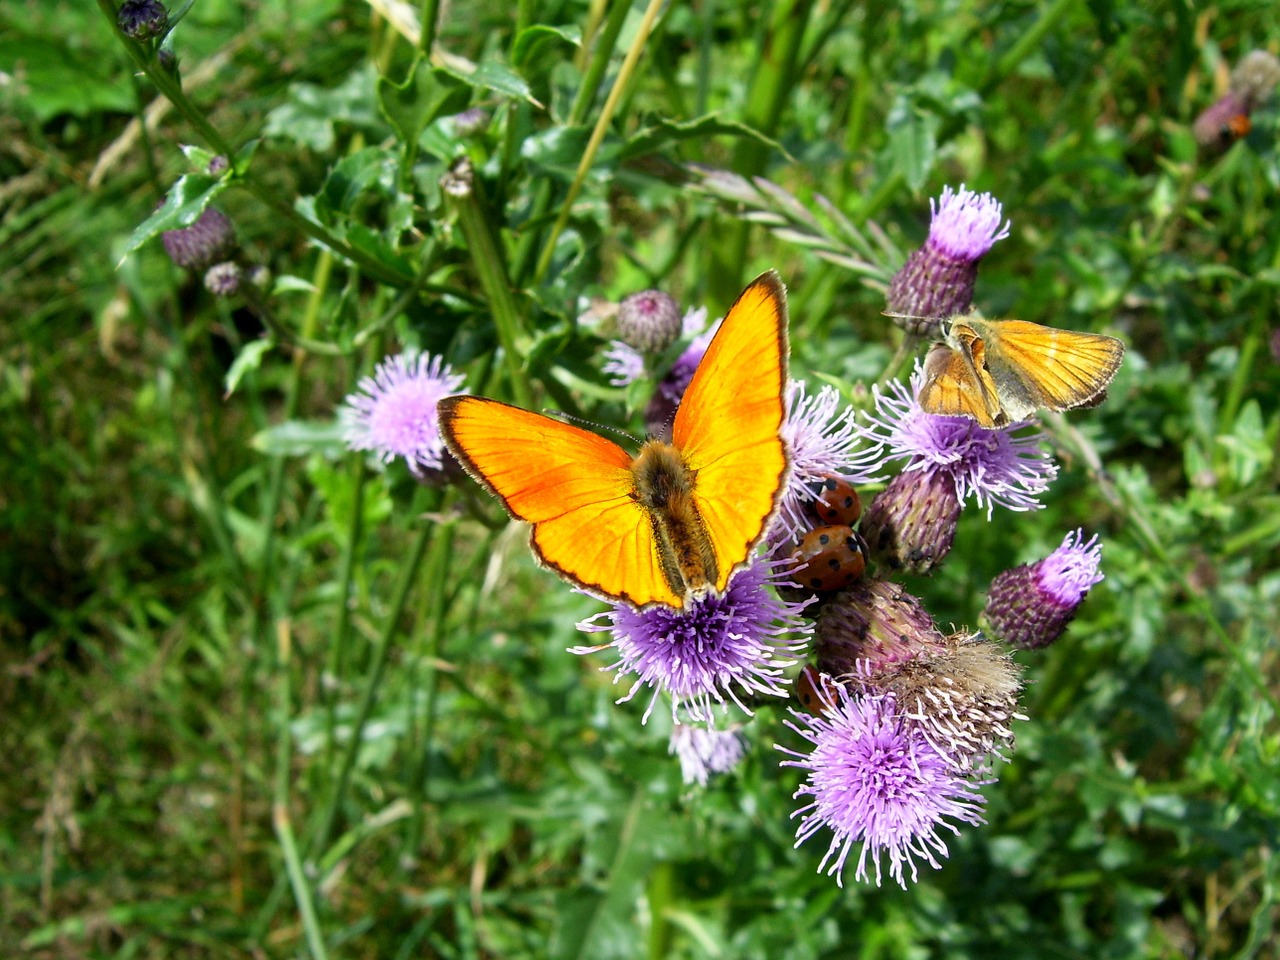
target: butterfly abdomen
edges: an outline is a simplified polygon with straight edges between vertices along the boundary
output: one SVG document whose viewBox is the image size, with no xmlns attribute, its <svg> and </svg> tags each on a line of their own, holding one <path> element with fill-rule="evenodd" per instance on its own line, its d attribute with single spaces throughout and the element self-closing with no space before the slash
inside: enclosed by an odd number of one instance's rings
<svg viewBox="0 0 1280 960">
<path fill-rule="evenodd" d="M 667 584 L 678 597 L 701 592 L 715 585 L 718 578 L 718 567 L 714 548 L 693 496 L 696 479 L 675 447 L 658 441 L 648 441 L 631 466 L 634 483 L 633 497 L 644 508 L 652 526 L 658 549 L 660 567 Z"/>
</svg>

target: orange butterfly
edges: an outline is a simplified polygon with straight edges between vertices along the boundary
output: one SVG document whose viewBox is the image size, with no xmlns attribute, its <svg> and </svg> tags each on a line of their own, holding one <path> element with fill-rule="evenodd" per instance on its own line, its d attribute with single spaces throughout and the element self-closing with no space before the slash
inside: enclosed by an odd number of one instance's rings
<svg viewBox="0 0 1280 960">
<path fill-rule="evenodd" d="M 659 603 L 680 609 L 690 598 L 724 590 L 734 570 L 744 565 L 762 536 L 780 498 L 790 462 L 780 432 L 784 417 L 788 351 L 785 289 L 772 270 L 754 280 L 737 299 L 712 340 L 685 393 L 674 420 L 671 445 L 651 438 L 634 457 L 612 441 L 573 425 L 489 399 L 460 395 L 440 401 L 441 429 L 447 446 L 471 474 L 499 498 L 513 517 L 533 524 L 531 546 L 541 562 L 589 593 L 638 606 Z"/>
<path fill-rule="evenodd" d="M 944 341 L 932 345 L 924 364 L 925 381 L 917 399 L 928 413 L 970 417 L 986 428 L 1029 419 L 1039 407 L 1060 411 L 1099 403 L 1122 361 L 1125 345 L 1114 337 L 1064 330 L 1019 320 L 988 321 L 973 314 L 942 321 Z"/>
</svg>

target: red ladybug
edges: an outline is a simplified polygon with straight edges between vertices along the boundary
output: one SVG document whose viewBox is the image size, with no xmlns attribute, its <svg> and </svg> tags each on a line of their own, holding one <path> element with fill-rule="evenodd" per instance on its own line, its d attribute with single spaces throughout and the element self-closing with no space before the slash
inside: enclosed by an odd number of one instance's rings
<svg viewBox="0 0 1280 960">
<path fill-rule="evenodd" d="M 791 576 L 799 586 L 818 592 L 826 592 L 841 589 L 861 577 L 867 567 L 867 547 L 862 538 L 847 525 L 830 525 L 816 528 L 807 533 L 790 555 L 792 563 Z"/>
<path fill-rule="evenodd" d="M 1245 113 L 1240 113 L 1231 117 L 1224 125 L 1224 133 L 1239 139 L 1248 135 L 1252 128 L 1252 122 L 1250 116 Z"/>
<path fill-rule="evenodd" d="M 861 512 L 861 502 L 857 492 L 849 481 L 842 477 L 832 474 L 825 474 L 809 485 L 814 497 L 810 507 L 811 511 L 823 524 L 851 526 L 859 519 Z"/>
<path fill-rule="evenodd" d="M 832 688 L 835 682 L 828 676 L 823 674 L 814 666 L 806 664 L 794 682 L 794 696 L 804 710 L 810 713 L 824 713 L 836 699 L 835 692 Z"/>
</svg>

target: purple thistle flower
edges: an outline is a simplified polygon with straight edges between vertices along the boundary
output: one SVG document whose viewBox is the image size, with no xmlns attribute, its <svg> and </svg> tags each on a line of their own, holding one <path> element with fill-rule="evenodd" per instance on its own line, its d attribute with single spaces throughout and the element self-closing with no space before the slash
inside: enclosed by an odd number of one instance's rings
<svg viewBox="0 0 1280 960">
<path fill-rule="evenodd" d="M 1200 113 L 1193 123 L 1193 135 L 1201 147 L 1223 149 L 1239 138 L 1235 131 L 1245 129 L 1250 125 L 1248 109 L 1243 96 L 1233 91 L 1229 91 Z"/>
<path fill-rule="evenodd" d="M 770 590 L 776 579 L 771 563 L 760 561 L 735 573 L 723 594 L 713 593 L 688 601 L 682 610 L 657 604 L 638 609 L 622 602 L 576 625 L 585 633 L 611 632 L 613 640 L 605 645 L 571 648 L 570 652 L 584 654 L 615 646 L 619 660 L 606 669 L 617 670 L 616 684 L 629 672 L 637 675 L 630 689 L 618 702 L 630 700 L 643 686 L 654 690 L 645 714 L 646 721 L 661 690 L 672 697 L 672 717 L 679 723 L 678 711 L 683 707 L 692 721 L 710 722 L 713 702 L 725 706 L 730 700 L 747 714 L 751 713 L 740 697 L 740 693 L 787 697 L 787 682 L 780 668 L 791 665 L 806 645 L 812 627 L 798 616 L 806 604 L 781 601 Z"/>
<path fill-rule="evenodd" d="M 1050 455 L 1040 448 L 1042 434 L 1014 435 L 1025 424 L 1011 424 L 997 429 L 984 428 L 968 417 L 935 415 L 924 412 L 913 397 L 919 390 L 922 374 L 918 365 L 912 377 L 910 392 L 901 382 L 893 382 L 885 392 L 875 391 L 876 416 L 868 416 L 868 424 L 861 432 L 867 440 L 888 447 L 888 459 L 907 459 L 905 470 L 944 475 L 954 483 L 957 498 L 961 503 L 972 497 L 979 507 L 986 507 L 989 518 L 996 505 L 1018 511 L 1038 509 L 1042 506 L 1035 498 L 1046 489 L 1058 473 Z"/>
<path fill-rule="evenodd" d="M 351 449 L 374 451 L 382 462 L 388 463 L 396 457 L 404 457 L 412 468 L 440 469 L 443 464 L 444 446 L 439 427 L 438 403 L 441 399 L 460 392 L 465 378 L 454 373 L 441 357 L 408 352 L 382 360 L 372 376 L 363 378 L 355 391 L 349 395 L 339 413 L 345 441 Z"/>
<path fill-rule="evenodd" d="M 933 332 L 938 320 L 966 312 L 971 304 L 978 263 L 997 241 L 1010 235 L 1008 220 L 1001 227 L 1002 205 L 989 194 L 970 191 L 962 184 L 957 192 L 945 186 L 939 199 L 930 201 L 931 225 L 925 244 L 910 255 L 904 265 L 893 277 L 887 295 L 887 312 L 913 334 L 920 335 Z"/>
<path fill-rule="evenodd" d="M 711 774 L 727 773 L 740 762 L 745 754 L 745 746 L 742 738 L 736 730 L 719 730 L 701 725 L 679 724 L 674 727 L 670 739 L 668 752 L 678 757 L 684 782 L 705 787 Z"/>
<path fill-rule="evenodd" d="M 644 356 L 635 348 L 620 340 L 611 341 L 605 352 L 602 367 L 603 372 L 610 375 L 610 383 L 614 386 L 626 386 L 640 379 L 645 373 L 645 365 Z"/>
<path fill-rule="evenodd" d="M 486 130 L 490 121 L 490 114 L 481 107 L 472 107 L 460 113 L 453 115 L 451 119 L 456 136 L 466 138 L 482 133 Z"/>
<path fill-rule="evenodd" d="M 841 887 L 845 864 L 856 843 L 861 845 L 854 880 L 869 880 L 868 859 L 875 864 L 875 883 L 882 881 L 881 854 L 888 853 L 890 876 L 906 889 L 905 869 L 914 883 L 917 878 L 917 857 L 937 869 L 948 850 L 938 830 L 945 828 L 958 836 L 959 830 L 948 818 L 967 824 L 983 823 L 984 798 L 974 789 L 979 783 L 965 777 L 933 744 L 915 721 L 899 713 L 893 694 L 851 695 L 846 687 L 837 684 L 834 699 L 813 715 L 791 711 L 794 721 L 786 724 L 814 746 L 808 754 L 778 746 L 779 750 L 795 758 L 780 763 L 808 770 L 808 779 L 793 796 L 811 795 L 812 801 L 792 814 L 802 818 L 797 830 L 796 847 L 825 827 L 834 834 L 818 869 L 835 875 Z"/>
<path fill-rule="evenodd" d="M 1011 645 L 1024 649 L 1040 649 L 1052 643 L 1062 635 L 1091 587 L 1102 581 L 1103 576 L 1099 570 L 1102 548 L 1097 536 L 1085 542 L 1081 530 L 1067 534 L 1060 546 L 1048 557 L 1034 564 L 1015 567 L 998 575 L 991 585 L 984 614 L 993 634 Z"/>
<path fill-rule="evenodd" d="M 855 423 L 853 408 L 841 405 L 839 392 L 832 386 L 824 386 L 815 394 L 809 395 L 804 381 L 791 380 L 786 395 L 787 410 L 781 432 L 788 451 L 790 467 L 775 527 L 787 535 L 795 535 L 814 526 L 807 507 L 815 500 L 816 483 L 832 474 L 841 476 L 855 486 L 875 481 L 881 457 L 880 445 L 864 450 L 856 449 L 865 434 Z"/>
</svg>

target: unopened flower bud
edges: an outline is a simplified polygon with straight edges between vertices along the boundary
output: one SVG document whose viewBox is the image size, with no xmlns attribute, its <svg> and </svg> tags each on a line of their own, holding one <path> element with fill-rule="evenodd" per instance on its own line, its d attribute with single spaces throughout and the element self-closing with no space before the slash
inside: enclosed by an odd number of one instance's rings
<svg viewBox="0 0 1280 960">
<path fill-rule="evenodd" d="M 952 547 L 961 507 L 954 478 L 942 470 L 917 469 L 904 471 L 894 478 L 886 488 L 874 497 L 862 517 L 861 530 L 873 558 L 894 568 L 919 574 L 927 572 L 947 555 Z"/>
<path fill-rule="evenodd" d="M 618 338 L 638 350 L 648 354 L 660 353 L 672 344 L 680 335 L 682 327 L 681 313 L 675 300 L 666 293 L 655 290 L 646 290 L 629 296 L 621 301 L 617 318 Z"/>
<path fill-rule="evenodd" d="M 840 680 L 869 671 L 872 675 L 895 672 L 898 666 L 927 652 L 945 649 L 946 641 L 919 600 L 898 584 L 878 579 L 863 579 L 836 593 L 824 604 L 816 620 L 814 649 L 819 670 Z"/>
<path fill-rule="evenodd" d="M 171 260 L 178 266 L 191 269 L 203 269 L 225 258 L 235 247 L 234 229 L 230 220 L 218 210 L 208 206 L 194 223 L 181 229 L 166 231 L 162 234 L 163 245 Z"/>
<path fill-rule="evenodd" d="M 125 0 L 118 10 L 117 23 L 120 30 L 127 36 L 137 41 L 146 41 L 163 34 L 168 24 L 168 14 L 166 8 L 157 0 Z"/>
</svg>

